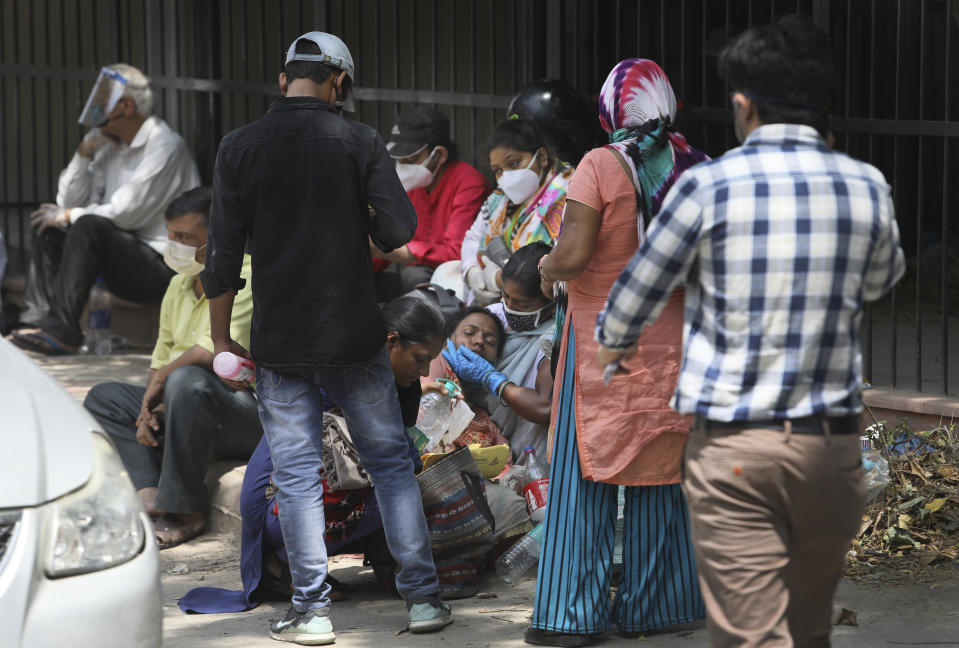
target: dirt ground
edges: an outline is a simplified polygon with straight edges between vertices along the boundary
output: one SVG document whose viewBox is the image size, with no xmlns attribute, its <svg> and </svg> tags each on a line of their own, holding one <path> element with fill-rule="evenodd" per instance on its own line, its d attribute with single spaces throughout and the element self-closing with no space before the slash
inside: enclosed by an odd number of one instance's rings
<svg viewBox="0 0 959 648">
<path fill-rule="evenodd" d="M 834 603 L 833 619 L 840 618 L 843 608 L 855 613 L 843 615 L 858 625 L 835 625 L 832 644 L 837 648 L 863 648 L 881 646 L 959 646 L 959 567 L 955 562 L 922 566 L 906 560 L 880 562 L 874 567 L 858 565 L 840 584 Z M 532 609 L 535 581 L 527 580 L 510 586 L 492 574 L 485 575 L 481 590 L 486 596 L 453 602 L 455 622 L 439 634 L 413 635 L 401 631 L 406 621 L 404 604 L 385 593 L 356 556 L 331 559 L 331 574 L 352 588 L 349 599 L 334 604 L 332 616 L 337 636 L 336 645 L 360 648 L 477 646 L 519 646 Z M 237 614 L 189 615 L 180 612 L 176 601 L 192 587 L 208 586 L 240 589 L 238 540 L 235 536 L 206 534 L 187 544 L 161 552 L 164 613 L 164 644 L 166 648 L 249 648 L 280 646 L 267 636 L 268 624 L 286 613 L 288 602 L 267 603 L 251 611 Z M 80 401 L 94 383 L 113 380 L 143 384 L 148 370 L 149 356 L 142 354 L 116 354 L 111 356 L 33 357 Z M 709 645 L 707 629 L 701 627 L 639 639 L 612 637 L 599 641 L 602 646 L 635 645 L 636 640 L 651 648 L 677 646 L 704 648 Z"/>
</svg>

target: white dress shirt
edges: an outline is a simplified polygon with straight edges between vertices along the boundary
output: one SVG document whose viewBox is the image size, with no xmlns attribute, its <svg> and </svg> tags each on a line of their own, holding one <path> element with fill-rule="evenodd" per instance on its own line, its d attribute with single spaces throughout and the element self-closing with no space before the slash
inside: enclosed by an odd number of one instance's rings
<svg viewBox="0 0 959 648">
<path fill-rule="evenodd" d="M 98 148 L 91 159 L 75 154 L 58 179 L 57 206 L 76 209 L 71 215 L 71 221 L 84 214 L 95 214 L 112 220 L 118 227 L 135 233 L 145 243 L 161 253 L 167 237 L 164 222 L 164 209 L 180 194 L 201 184 L 196 165 L 183 139 L 158 117 L 150 116 L 142 125 L 129 146 L 124 143 L 104 145 Z"/>
</svg>

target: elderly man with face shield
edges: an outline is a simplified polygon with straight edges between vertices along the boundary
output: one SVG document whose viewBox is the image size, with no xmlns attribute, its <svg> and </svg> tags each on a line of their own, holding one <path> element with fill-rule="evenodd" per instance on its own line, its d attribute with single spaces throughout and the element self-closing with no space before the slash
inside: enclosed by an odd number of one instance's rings
<svg viewBox="0 0 959 648">
<path fill-rule="evenodd" d="M 49 354 L 76 353 L 83 341 L 79 319 L 98 274 L 114 295 L 133 302 L 148 303 L 161 300 L 172 275 L 161 256 L 166 240 L 163 212 L 175 197 L 200 184 L 197 168 L 183 139 L 161 120 L 152 115 L 153 97 L 147 78 L 137 69 L 123 63 L 103 68 L 79 121 L 90 128 L 66 169 L 60 174 L 56 203 L 45 203 L 30 216 L 34 230 L 25 296 L 26 308 L 11 341 L 22 348 Z"/>
<path fill-rule="evenodd" d="M 451 141 L 449 120 L 442 112 L 429 108 L 419 108 L 397 115 L 387 147 L 391 158 L 395 161 L 397 173 L 416 211 L 417 228 L 412 240 L 389 254 L 371 246 L 373 255 L 391 264 L 377 273 L 377 289 L 379 300 L 385 301 L 410 291 L 419 283 L 429 282 L 438 265 L 460 258 L 460 248 L 464 237 L 474 220 L 490 189 L 485 177 L 475 168 L 457 158 L 456 145 Z"/>
<path fill-rule="evenodd" d="M 198 186 L 174 200 L 165 213 L 168 235 L 162 259 L 176 274 L 170 282 L 161 306 L 158 341 L 154 349 L 146 387 L 122 383 L 104 383 L 93 387 L 83 403 L 113 440 L 148 513 L 154 518 L 155 536 L 161 548 L 178 545 L 203 531 L 208 500 L 204 479 L 211 454 L 247 461 L 262 435 L 255 397 L 244 385 L 227 386 L 212 372 L 213 344 L 210 336 L 209 307 L 198 276 L 205 261 L 211 191 Z M 230 325 L 233 338 L 248 342 L 253 304 L 250 283 L 237 296 Z M 251 259 L 244 255 L 242 275 L 249 280 L 251 273 Z"/>
</svg>

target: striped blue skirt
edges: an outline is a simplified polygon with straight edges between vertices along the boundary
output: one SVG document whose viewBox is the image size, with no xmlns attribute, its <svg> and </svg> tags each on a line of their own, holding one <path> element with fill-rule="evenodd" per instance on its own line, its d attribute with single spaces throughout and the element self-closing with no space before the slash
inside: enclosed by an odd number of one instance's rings
<svg viewBox="0 0 959 648">
<path fill-rule="evenodd" d="M 619 485 L 585 481 L 580 470 L 575 425 L 573 387 L 575 343 L 570 325 L 563 382 L 559 391 L 560 404 L 557 416 L 544 539 L 539 562 L 536 595 L 531 625 L 537 629 L 572 634 L 597 634 L 609 631 L 611 619 L 620 632 L 641 632 L 693 621 L 705 618 L 704 604 L 699 588 L 689 530 L 688 511 L 680 485 L 625 487 L 623 574 L 614 602 L 610 605 L 610 574 L 613 555 Z"/>
</svg>

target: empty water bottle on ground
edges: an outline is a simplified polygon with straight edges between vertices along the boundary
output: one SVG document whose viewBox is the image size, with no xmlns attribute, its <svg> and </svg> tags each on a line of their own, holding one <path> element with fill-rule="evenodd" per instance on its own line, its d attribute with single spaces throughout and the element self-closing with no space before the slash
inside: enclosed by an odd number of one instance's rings
<svg viewBox="0 0 959 648">
<path fill-rule="evenodd" d="M 872 502 L 886 487 L 889 483 L 889 476 L 888 461 L 875 446 L 873 439 L 863 435 L 860 439 L 862 454 L 862 462 L 865 474 L 864 478 L 867 491 L 866 496 L 867 504 Z"/>
<path fill-rule="evenodd" d="M 535 448 L 531 445 L 524 449 L 523 460 L 526 470 L 523 493 L 531 520 L 535 523 L 542 522 L 545 516 L 549 484 L 547 469 L 540 463 L 535 454 Z"/>
<path fill-rule="evenodd" d="M 538 563 L 541 545 L 545 527 L 544 523 L 539 523 L 499 557 L 495 564 L 496 573 L 507 583 L 516 582 Z"/>
<path fill-rule="evenodd" d="M 89 303 L 89 334 L 90 338 L 87 342 L 88 351 L 98 355 L 104 355 L 112 353 L 111 312 L 110 296 L 103 281 L 102 277 L 98 277 L 91 292 Z"/>
</svg>

